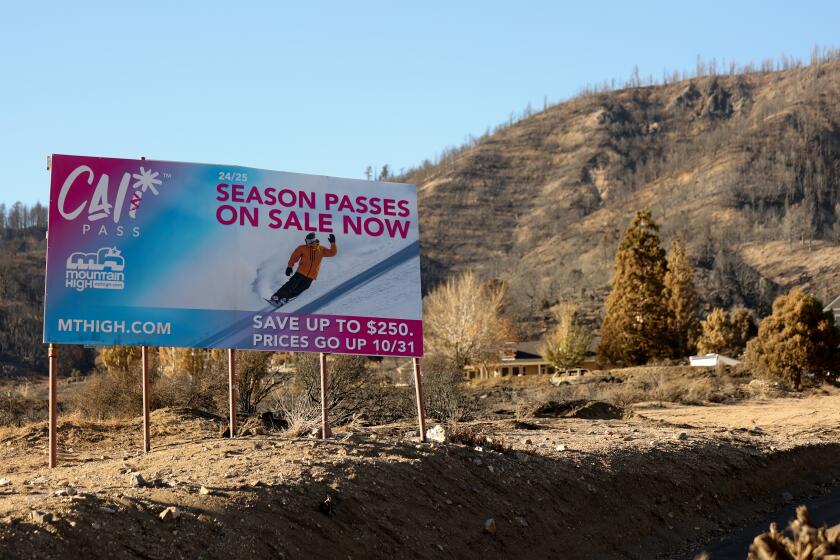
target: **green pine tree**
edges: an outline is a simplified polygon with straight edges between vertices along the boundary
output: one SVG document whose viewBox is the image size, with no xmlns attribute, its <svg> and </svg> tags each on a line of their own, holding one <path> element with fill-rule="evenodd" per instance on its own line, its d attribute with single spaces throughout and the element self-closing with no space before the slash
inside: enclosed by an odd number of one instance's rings
<svg viewBox="0 0 840 560">
<path fill-rule="evenodd" d="M 605 303 L 605 315 L 599 347 L 599 354 L 611 362 L 618 364 L 643 364 L 652 359 L 667 357 L 672 352 L 669 333 L 670 315 L 665 277 L 667 266 L 665 252 L 660 246 L 659 227 L 653 222 L 650 211 L 640 211 L 626 231 L 616 254 L 615 271 L 611 291 Z"/>
</svg>

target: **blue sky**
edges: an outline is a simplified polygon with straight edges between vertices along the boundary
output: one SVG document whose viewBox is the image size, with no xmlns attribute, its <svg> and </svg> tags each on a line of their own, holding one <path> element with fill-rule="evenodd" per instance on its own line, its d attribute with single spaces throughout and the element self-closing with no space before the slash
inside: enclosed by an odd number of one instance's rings
<svg viewBox="0 0 840 560">
<path fill-rule="evenodd" d="M 832 2 L 642 2 L 435 2 L 157 2 L 16 2 L 3 5 L 4 30 L 0 37 L 0 129 L 3 133 L 0 163 L 5 175 L 0 192 L 0 202 L 48 200 L 47 154 L 62 153 L 236 164 L 287 171 L 361 178 L 367 166 L 409 167 L 520 112 L 528 103 L 541 108 L 544 97 L 554 102 L 575 94 L 583 85 L 615 78 L 625 81 L 636 64 L 642 76 L 661 77 L 664 69 L 693 69 L 698 56 L 743 63 L 786 54 L 807 60 L 813 45 L 840 46 L 840 3 Z"/>
</svg>

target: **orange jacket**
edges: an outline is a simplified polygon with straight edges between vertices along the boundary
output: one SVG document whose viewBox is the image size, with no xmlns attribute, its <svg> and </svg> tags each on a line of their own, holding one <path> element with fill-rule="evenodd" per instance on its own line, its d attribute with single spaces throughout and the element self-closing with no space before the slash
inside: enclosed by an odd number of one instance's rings
<svg viewBox="0 0 840 560">
<path fill-rule="evenodd" d="M 334 241 L 328 250 L 319 244 L 303 245 L 298 246 L 292 254 L 288 262 L 288 267 L 293 267 L 296 262 L 301 261 L 296 272 L 301 274 L 313 280 L 317 278 L 318 273 L 322 258 L 335 256 L 337 253 L 337 247 Z"/>
</svg>

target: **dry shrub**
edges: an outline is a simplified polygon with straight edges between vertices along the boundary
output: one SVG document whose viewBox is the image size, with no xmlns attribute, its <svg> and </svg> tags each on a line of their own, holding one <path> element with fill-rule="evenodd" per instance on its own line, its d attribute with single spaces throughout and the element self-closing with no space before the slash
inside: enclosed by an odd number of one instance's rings
<svg viewBox="0 0 840 560">
<path fill-rule="evenodd" d="M 493 438 L 481 434 L 474 426 L 458 424 L 454 424 L 449 430 L 447 434 L 447 438 L 450 442 L 463 444 L 472 447 L 479 447 L 502 453 L 508 453 L 513 450 L 512 446 L 499 438 Z"/>
<path fill-rule="evenodd" d="M 272 409 L 275 415 L 286 420 L 288 424 L 286 434 L 292 437 L 301 437 L 318 428 L 320 420 L 320 406 L 312 400 L 306 392 L 299 387 L 295 387 L 292 383 L 288 383 L 283 386 L 282 390 L 275 392 L 272 405 Z"/>
<path fill-rule="evenodd" d="M 405 388 L 398 388 L 379 371 L 370 366 L 370 360 L 363 356 L 334 355 L 329 357 L 327 365 L 328 380 L 327 404 L 331 425 L 343 425 L 356 421 L 368 424 L 382 424 L 404 418 L 412 413 L 411 392 Z M 317 427 L 321 405 L 320 365 L 317 354 L 294 354 L 295 373 L 273 391 L 273 402 L 271 408 L 276 414 L 288 421 L 292 432 L 305 432 Z"/>
<path fill-rule="evenodd" d="M 612 370 L 605 379 L 618 379 L 622 382 L 604 382 L 561 385 L 557 390 L 562 399 L 573 400 L 577 399 L 600 400 L 623 407 L 640 402 L 673 402 L 685 404 L 701 404 L 707 402 L 722 402 L 744 397 L 742 386 L 746 374 L 743 370 L 727 368 L 720 370 L 708 368 L 692 368 L 687 366 L 669 367 L 641 367 Z"/>
<path fill-rule="evenodd" d="M 771 378 L 784 381 L 798 391 L 801 387 L 804 377 L 811 376 L 815 382 L 836 376 L 840 342 L 840 332 L 831 311 L 823 311 L 823 306 L 818 300 L 795 287 L 790 293 L 780 296 L 774 301 L 772 314 L 761 321 L 757 336 L 747 345 L 747 362 L 758 372 Z"/>
<path fill-rule="evenodd" d="M 465 389 L 465 384 L 463 372 L 455 363 L 440 354 L 425 357 L 421 362 L 422 384 L 424 395 L 424 403 L 428 414 L 442 422 L 452 423 L 467 418 L 472 411 Z"/>
<path fill-rule="evenodd" d="M 135 416 L 142 413 L 142 393 L 141 376 L 139 370 L 126 370 L 100 371 L 92 375 L 73 399 L 71 406 L 86 418 L 99 420 L 115 418 Z"/>
<path fill-rule="evenodd" d="M 747 560 L 815 560 L 837 558 L 840 553 L 840 532 L 835 531 L 830 537 L 825 526 L 818 528 L 814 526 L 805 506 L 799 506 L 796 511 L 796 519 L 790 523 L 791 538 L 778 531 L 775 523 L 771 524 L 769 532 L 763 534 L 756 537 L 750 547 Z"/>
<path fill-rule="evenodd" d="M 161 349 L 157 355 L 153 354 L 150 366 L 150 407 L 154 409 L 165 407 L 184 407 L 222 414 L 226 414 L 227 400 L 227 384 L 226 365 L 221 352 L 196 349 Z M 72 401 L 72 407 L 87 418 L 98 419 L 132 417 L 142 413 L 142 381 L 140 365 L 134 357 L 126 352 L 125 359 L 106 362 L 112 365 L 109 369 L 101 359 L 99 371 L 91 376 Z M 112 356 L 122 357 L 117 351 L 113 351 Z"/>
<path fill-rule="evenodd" d="M 0 392 L 0 426 L 20 426 L 24 423 L 28 423 L 41 420 L 47 415 L 47 404 L 45 399 L 35 394 L 36 392 L 30 389 L 30 383 L 25 382 L 4 386 Z"/>
</svg>

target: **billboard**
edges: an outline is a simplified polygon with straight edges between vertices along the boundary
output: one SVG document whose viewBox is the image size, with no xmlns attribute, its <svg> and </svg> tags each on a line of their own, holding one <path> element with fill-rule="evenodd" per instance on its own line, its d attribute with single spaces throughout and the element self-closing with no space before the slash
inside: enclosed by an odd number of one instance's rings
<svg viewBox="0 0 840 560">
<path fill-rule="evenodd" d="M 422 357 L 422 332 L 418 216 L 414 185 L 325 177 L 225 165 L 52 155 L 44 332 L 44 342 L 95 345 L 135 345 L 299 351 Z"/>
</svg>

